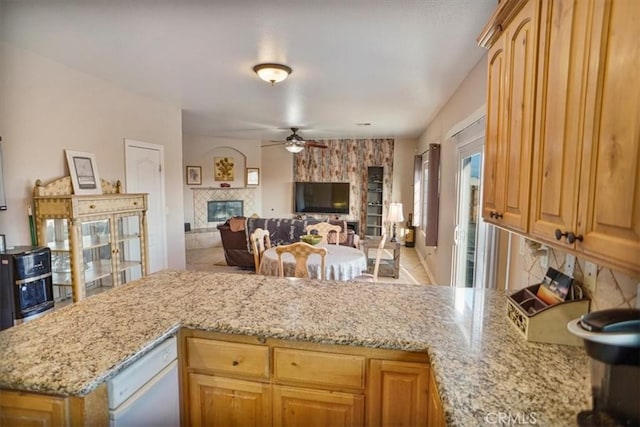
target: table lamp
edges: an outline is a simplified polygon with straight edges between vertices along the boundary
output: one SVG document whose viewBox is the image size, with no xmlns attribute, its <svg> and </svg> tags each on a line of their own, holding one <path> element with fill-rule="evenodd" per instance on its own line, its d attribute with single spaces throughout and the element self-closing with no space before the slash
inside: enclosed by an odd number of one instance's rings
<svg viewBox="0 0 640 427">
<path fill-rule="evenodd" d="M 393 224 L 393 230 L 392 237 L 390 242 L 397 242 L 396 233 L 396 223 L 404 221 L 403 212 L 403 208 L 402 203 L 390 203 L 388 215 L 386 220 Z"/>
</svg>

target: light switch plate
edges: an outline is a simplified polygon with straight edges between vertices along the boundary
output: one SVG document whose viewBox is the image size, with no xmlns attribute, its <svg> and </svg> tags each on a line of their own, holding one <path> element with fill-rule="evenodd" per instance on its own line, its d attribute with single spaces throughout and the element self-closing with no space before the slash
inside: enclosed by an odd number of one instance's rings
<svg viewBox="0 0 640 427">
<path fill-rule="evenodd" d="M 573 278 L 574 277 L 574 273 L 576 258 L 575 256 L 571 254 L 567 254 L 565 260 L 564 274 L 568 276 Z"/>
<path fill-rule="evenodd" d="M 596 288 L 597 274 L 597 265 L 594 263 L 586 261 L 585 264 L 584 276 L 583 281 L 585 286 L 592 292 L 594 292 Z"/>
</svg>

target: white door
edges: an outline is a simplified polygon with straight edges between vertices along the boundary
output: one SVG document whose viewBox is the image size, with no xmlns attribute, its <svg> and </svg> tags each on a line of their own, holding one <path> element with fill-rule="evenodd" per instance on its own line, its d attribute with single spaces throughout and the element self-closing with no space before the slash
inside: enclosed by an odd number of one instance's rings
<svg viewBox="0 0 640 427">
<path fill-rule="evenodd" d="M 495 244 L 495 228 L 483 221 L 481 216 L 483 152 L 484 144 L 484 119 L 457 134 L 454 138 L 458 149 L 457 195 L 456 225 L 454 231 L 454 248 L 452 256 L 452 285 L 460 287 L 494 287 Z"/>
<path fill-rule="evenodd" d="M 127 193 L 148 193 L 147 227 L 148 243 L 148 274 L 164 269 L 167 265 L 166 244 L 166 234 L 164 208 L 165 204 L 164 175 L 164 146 L 125 139 L 126 187 Z"/>
</svg>

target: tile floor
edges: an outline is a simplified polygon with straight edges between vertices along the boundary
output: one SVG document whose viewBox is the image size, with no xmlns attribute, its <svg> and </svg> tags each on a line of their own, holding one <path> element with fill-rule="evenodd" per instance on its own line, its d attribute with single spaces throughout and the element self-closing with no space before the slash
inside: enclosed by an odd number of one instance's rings
<svg viewBox="0 0 640 427">
<path fill-rule="evenodd" d="M 188 270 L 192 270 L 254 274 L 254 272 L 249 270 L 244 270 L 236 267 L 226 266 L 222 247 L 213 247 L 215 248 L 195 249 L 190 249 L 186 251 L 186 261 Z M 400 275 L 398 279 L 390 277 L 379 277 L 379 282 L 413 284 L 429 284 L 429 279 L 420 261 L 414 248 L 401 247 L 401 252 Z M 384 256 L 391 257 L 391 253 Z"/>
</svg>

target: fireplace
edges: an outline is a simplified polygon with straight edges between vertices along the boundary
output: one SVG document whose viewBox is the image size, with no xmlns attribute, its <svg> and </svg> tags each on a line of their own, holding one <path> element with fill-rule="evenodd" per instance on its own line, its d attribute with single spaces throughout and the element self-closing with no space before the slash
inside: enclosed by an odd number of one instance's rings
<svg viewBox="0 0 640 427">
<path fill-rule="evenodd" d="M 228 218 L 236 216 L 243 216 L 244 212 L 243 210 L 244 204 L 244 200 L 226 200 L 222 201 L 207 201 L 207 216 L 208 222 L 222 222 L 227 220 Z"/>
</svg>

